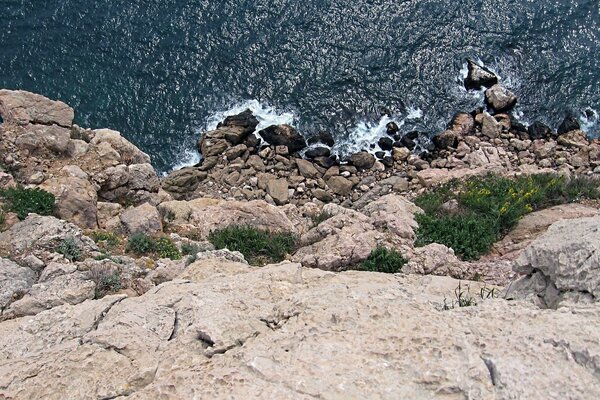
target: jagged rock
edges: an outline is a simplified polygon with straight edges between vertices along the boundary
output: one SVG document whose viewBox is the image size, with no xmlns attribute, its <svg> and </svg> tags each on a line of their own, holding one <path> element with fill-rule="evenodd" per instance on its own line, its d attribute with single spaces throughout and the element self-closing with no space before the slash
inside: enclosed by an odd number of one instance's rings
<svg viewBox="0 0 600 400">
<path fill-rule="evenodd" d="M 287 203 L 289 199 L 288 183 L 286 179 L 274 179 L 268 181 L 266 185 L 266 193 L 271 196 L 277 205 L 282 205 Z"/>
<path fill-rule="evenodd" d="M 133 207 L 126 210 L 120 215 L 120 220 L 123 226 L 125 233 L 130 235 L 137 233 L 153 234 L 158 232 L 162 232 L 162 224 L 160 215 L 157 208 L 147 203 L 145 203 L 137 207 Z"/>
<path fill-rule="evenodd" d="M 540 302 L 540 306 L 555 308 L 565 301 L 597 302 L 600 297 L 600 275 L 597 271 L 600 260 L 600 216 L 558 221 L 551 226 L 546 233 L 534 241 L 529 247 L 524 250 L 516 261 L 515 272 L 528 275 L 512 285 L 508 295 L 512 297 L 531 297 Z M 533 286 L 542 290 L 534 292 L 529 291 Z"/>
<path fill-rule="evenodd" d="M 583 148 L 587 148 L 590 144 L 588 139 L 586 133 L 580 130 L 573 130 L 558 137 L 557 142 L 559 144 L 568 147 L 578 148 L 582 149 Z"/>
<path fill-rule="evenodd" d="M 35 274 L 33 270 L 26 267 L 22 267 L 14 262 L 0 257 L 0 313 L 11 303 L 16 299 L 21 297 L 35 282 Z"/>
<path fill-rule="evenodd" d="M 47 252 L 54 252 L 63 240 L 67 238 L 72 238 L 83 254 L 90 253 L 99 250 L 93 240 L 83 235 L 81 229 L 71 223 L 49 216 L 41 216 L 34 214 L 30 214 L 26 219 L 16 224 L 6 231 L 0 233 L 0 252 L 11 255 L 18 258 L 24 256 L 32 254 L 43 260 L 47 258 Z"/>
<path fill-rule="evenodd" d="M 158 192 L 160 184 L 157 174 L 153 167 L 149 163 L 143 164 L 134 164 L 128 166 L 129 181 L 128 182 L 128 189 L 135 191 L 142 190 L 149 192 Z"/>
<path fill-rule="evenodd" d="M 579 121 L 570 113 L 566 115 L 564 119 L 559 126 L 557 131 L 558 135 L 562 135 L 572 131 L 576 131 L 581 129 Z"/>
<path fill-rule="evenodd" d="M 177 196 L 183 195 L 187 193 L 191 193 L 195 191 L 200 183 L 206 179 L 208 175 L 206 172 L 198 170 L 197 168 L 189 167 L 173 172 L 162 180 L 162 187 L 164 190 Z"/>
<path fill-rule="evenodd" d="M 450 130 L 446 130 L 433 137 L 432 139 L 437 149 L 443 150 L 445 149 L 456 148 L 462 135 L 454 131 Z"/>
<path fill-rule="evenodd" d="M 510 91 L 506 88 L 500 85 L 496 84 L 489 89 L 485 93 L 485 97 L 486 103 L 496 111 L 500 113 L 508 111 L 516 105 L 517 101 L 517 97 Z"/>
<path fill-rule="evenodd" d="M 54 124 L 69 128 L 72 124 L 74 117 L 74 110 L 66 104 L 59 101 L 53 101 L 43 96 L 36 94 L 23 91 L 0 90 L 0 114 L 4 121 L 15 123 L 20 125 L 31 124 L 51 125 Z"/>
<path fill-rule="evenodd" d="M 372 168 L 376 160 L 374 156 L 368 152 L 362 151 L 351 155 L 350 160 L 353 166 L 360 170 L 363 169 L 368 169 Z"/>
<path fill-rule="evenodd" d="M 464 262 L 460 261 L 455 255 L 453 250 L 445 246 L 435 243 L 423 247 L 415 248 L 409 262 L 402 268 L 402 272 L 428 275 L 449 276 L 458 279 L 473 279 L 473 273 Z"/>
<path fill-rule="evenodd" d="M 235 128 L 241 128 L 238 135 L 227 135 L 226 137 L 231 144 L 236 145 L 242 142 L 246 136 L 254 132 L 259 123 L 258 119 L 253 114 L 251 110 L 247 109 L 241 113 L 236 115 L 226 117 L 224 121 L 218 124 L 218 128 L 222 127 Z"/>
<path fill-rule="evenodd" d="M 475 63 L 475 62 L 467 58 L 468 70 L 468 74 L 464 81 L 465 88 L 468 90 L 474 89 L 477 90 L 483 87 L 489 88 L 498 83 L 498 79 L 496 75 L 488 69 Z"/>
<path fill-rule="evenodd" d="M 248 149 L 247 145 L 243 144 L 239 144 L 229 149 L 225 152 L 225 157 L 230 161 L 234 160 L 239 157 L 243 155 L 247 150 Z"/>
<path fill-rule="evenodd" d="M 127 165 L 136 164 L 150 164 L 150 157 L 130 142 L 121 136 L 120 132 L 108 129 L 93 130 L 93 139 L 89 142 L 94 145 L 98 145 L 102 143 L 109 143 L 113 149 L 119 153 L 121 162 Z"/>
<path fill-rule="evenodd" d="M 33 153 L 46 149 L 53 153 L 60 155 L 68 153 L 70 138 L 70 131 L 66 128 L 55 125 L 45 126 L 47 125 L 33 125 L 27 129 L 27 133 L 22 134 L 16 138 L 15 143 L 19 148 L 28 150 Z"/>
<path fill-rule="evenodd" d="M 296 159 L 296 164 L 298 168 L 299 173 L 306 178 L 311 179 L 315 179 L 321 177 L 322 174 L 316 169 L 312 162 L 306 160 L 300 159 Z"/>
<path fill-rule="evenodd" d="M 306 142 L 302 135 L 294 128 L 289 125 L 273 125 L 259 131 L 259 135 L 269 144 L 275 146 L 287 146 L 290 153 L 298 152 L 306 147 Z"/>
<path fill-rule="evenodd" d="M 488 113 L 484 111 L 482 119 L 482 128 L 481 130 L 483 135 L 491 139 L 497 138 L 502 132 L 502 125 L 498 122 L 497 122 L 495 118 Z"/>
<path fill-rule="evenodd" d="M 335 193 L 339 195 L 344 196 L 350 194 L 354 185 L 353 182 L 341 176 L 331 176 L 327 181 L 327 186 Z"/>
<path fill-rule="evenodd" d="M 390 194 L 381 197 L 374 201 L 369 203 L 363 207 L 361 211 L 370 217 L 370 221 L 373 226 L 380 228 L 392 233 L 397 236 L 404 239 L 414 240 L 414 231 L 418 226 L 414 218 L 415 214 L 422 212 L 422 210 L 412 203 L 398 195 Z"/>
<path fill-rule="evenodd" d="M 554 136 L 551 128 L 539 121 L 536 121 L 528 127 L 527 131 L 530 139 L 534 140 L 539 139 L 543 139 L 550 138 Z"/>
<path fill-rule="evenodd" d="M 204 158 L 206 160 L 212 157 L 219 156 L 227 150 L 231 145 L 225 138 L 225 129 L 217 129 L 217 130 L 206 132 L 199 141 L 198 146 L 200 152 Z"/>
</svg>

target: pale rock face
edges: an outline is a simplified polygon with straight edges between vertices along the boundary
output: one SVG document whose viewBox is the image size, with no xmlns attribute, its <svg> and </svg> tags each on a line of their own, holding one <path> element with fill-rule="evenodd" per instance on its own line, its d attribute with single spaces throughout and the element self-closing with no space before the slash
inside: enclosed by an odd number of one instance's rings
<svg viewBox="0 0 600 400">
<path fill-rule="evenodd" d="M 244 398 L 342 398 L 421 399 L 444 398 L 501 399 L 532 399 L 599 398 L 600 390 L 598 383 L 600 344 L 595 330 L 600 311 L 597 305 L 573 306 L 550 312 L 522 302 L 507 302 L 501 299 L 479 300 L 477 306 L 441 311 L 443 302 L 452 298 L 459 282 L 450 278 L 379 274 L 353 271 L 336 274 L 288 263 L 250 269 L 245 274 L 225 267 L 223 275 L 191 281 L 179 280 L 160 285 L 139 298 L 109 297 L 76 305 L 64 305 L 31 317 L 0 323 L 0 395 L 10 398 L 129 398 L 133 399 Z M 472 294 L 479 293 L 480 284 L 472 283 L 469 289 Z M 211 267 L 218 272 L 219 263 Z"/>
<path fill-rule="evenodd" d="M 559 221 L 552 225 L 545 234 L 541 236 L 522 252 L 515 264 L 515 272 L 528 275 L 514 284 L 509 292 L 510 296 L 518 298 L 536 296 L 543 306 L 550 307 L 557 307 L 564 301 L 586 301 L 597 302 L 600 297 L 600 274 L 598 274 L 598 265 L 600 265 L 600 216 L 593 217 Z M 533 293 L 528 290 L 532 287 L 531 281 L 538 281 L 534 286 L 543 286 L 541 291 Z"/>
<path fill-rule="evenodd" d="M 159 209 L 163 216 L 168 216 L 173 219 L 168 222 L 173 229 L 193 229 L 201 238 L 206 239 L 211 231 L 234 225 L 243 226 L 250 226 L 275 232 L 286 232 L 297 233 L 297 228 L 290 220 L 282 209 L 261 200 L 251 201 L 222 201 L 213 199 L 202 198 L 189 201 L 173 201 L 160 204 Z"/>
<path fill-rule="evenodd" d="M 486 101 L 495 111 L 500 112 L 504 112 L 509 110 L 515 106 L 517 102 L 517 97 L 509 90 L 501 85 L 497 84 L 486 90 L 485 95 Z"/>
<path fill-rule="evenodd" d="M 23 316 L 34 315 L 46 310 L 65 304 L 79 304 L 86 300 L 94 298 L 96 284 L 88 279 L 86 275 L 82 273 L 72 273 L 65 275 L 60 275 L 51 280 L 34 284 L 22 298 L 11 303 L 0 315 L 0 320 L 17 318 Z"/>
<path fill-rule="evenodd" d="M 493 250 L 504 258 L 513 259 L 517 257 L 523 249 L 524 249 L 547 230 L 551 225 L 558 221 L 563 220 L 575 219 L 585 217 L 591 217 L 598 214 L 598 209 L 578 204 L 564 204 L 535 212 L 525 215 L 509 233 L 499 242 L 494 245 Z"/>
<path fill-rule="evenodd" d="M 137 207 L 133 207 L 126 210 L 119 216 L 124 229 L 125 233 L 129 235 L 137 233 L 153 234 L 158 232 L 162 232 L 162 221 L 159 213 L 156 207 L 147 203 L 145 203 Z"/>
<path fill-rule="evenodd" d="M 41 216 L 34 214 L 30 214 L 25 220 L 21 221 L 13 226 L 8 230 L 0 233 L 0 251 L 11 255 L 18 258 L 32 254 L 42 260 L 46 260 L 62 241 L 67 238 L 72 238 L 83 253 L 87 253 L 98 251 L 98 248 L 92 239 L 84 236 L 80 228 L 73 224 L 50 216 Z"/>
<path fill-rule="evenodd" d="M 43 96 L 23 91 L 0 90 L 0 114 L 5 121 L 16 123 L 20 125 L 35 124 L 49 125 L 54 124 L 66 127 L 71 127 L 74 117 L 74 110 L 66 104 L 59 101 L 53 101 Z"/>
<path fill-rule="evenodd" d="M 277 205 L 282 205 L 287 203 L 289 199 L 288 184 L 287 179 L 281 178 L 283 179 L 277 179 L 269 180 L 266 185 L 266 193 L 272 197 L 274 201 Z"/>
<path fill-rule="evenodd" d="M 502 130 L 502 125 L 498 122 L 497 122 L 495 118 L 488 113 L 484 111 L 482 122 L 482 134 L 492 139 L 497 138 L 501 134 Z"/>
</svg>

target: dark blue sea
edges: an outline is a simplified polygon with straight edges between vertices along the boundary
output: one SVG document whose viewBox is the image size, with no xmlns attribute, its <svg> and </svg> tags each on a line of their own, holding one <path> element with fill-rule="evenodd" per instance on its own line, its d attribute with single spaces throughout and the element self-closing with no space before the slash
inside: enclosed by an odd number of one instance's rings
<svg viewBox="0 0 600 400">
<path fill-rule="evenodd" d="M 276 122 L 291 122 L 307 135 L 322 130 L 330 131 L 338 140 L 336 150 L 343 153 L 362 147 L 380 134 L 389 114 L 407 130 L 417 128 L 433 134 L 441 130 L 455 111 L 469 111 L 482 103 L 482 93 L 465 91 L 461 85 L 466 57 L 477 59 L 501 76 L 502 82 L 518 94 L 520 101 L 515 113 L 525 124 L 537 119 L 556 127 L 567 111 L 578 115 L 591 135 L 599 129 L 596 110 L 600 110 L 600 2 L 596 0 L 447 1 L 431 0 L 103 0 L 0 0 L 0 87 L 33 91 L 67 102 L 77 110 L 76 122 L 84 127 L 117 129 L 153 157 L 154 166 L 163 171 L 195 160 L 194 147 L 200 133 L 223 116 L 250 106 L 261 118 L 263 126 Z"/>
</svg>

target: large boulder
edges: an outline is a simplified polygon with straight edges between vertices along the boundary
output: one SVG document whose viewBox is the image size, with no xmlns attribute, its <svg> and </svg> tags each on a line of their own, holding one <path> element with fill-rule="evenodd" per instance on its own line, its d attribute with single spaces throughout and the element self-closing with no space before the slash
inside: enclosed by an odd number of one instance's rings
<svg viewBox="0 0 600 400">
<path fill-rule="evenodd" d="M 580 130 L 581 128 L 580 124 L 577 118 L 572 115 L 570 113 L 566 115 L 564 119 L 559 126 L 557 130 L 558 135 L 562 135 L 572 131 Z"/>
<path fill-rule="evenodd" d="M 487 104 L 497 112 L 501 113 L 504 112 L 509 111 L 516 105 L 517 101 L 517 97 L 509 90 L 505 87 L 497 84 L 488 89 L 485 93 L 485 99 Z"/>
<path fill-rule="evenodd" d="M 183 197 L 185 194 L 194 192 L 202 181 L 206 179 L 208 175 L 207 172 L 201 171 L 197 168 L 189 167 L 171 173 L 162 180 L 162 188 L 166 191 L 172 194 L 177 198 Z"/>
<path fill-rule="evenodd" d="M 303 136 L 293 127 L 289 125 L 272 125 L 263 130 L 259 131 L 259 135 L 269 144 L 275 146 L 287 146 L 290 153 L 298 152 L 306 147 L 306 142 Z"/>
<path fill-rule="evenodd" d="M 4 258 L 0 258 L 0 313 L 11 303 L 16 299 L 20 298 L 35 282 L 35 273 L 31 268 L 23 267 L 10 260 Z"/>
<path fill-rule="evenodd" d="M 464 81 L 465 88 L 469 90 L 473 89 L 477 90 L 483 87 L 489 88 L 498 83 L 498 78 L 493 72 L 469 59 L 467 59 L 467 67 L 468 69 L 467 76 Z"/>
<path fill-rule="evenodd" d="M 446 277 L 382 274 L 352 271 L 335 274 L 287 263 L 259 268 L 230 267 L 217 260 L 204 268 L 219 275 L 203 274 L 201 268 L 184 276 L 188 279 L 164 283 L 140 297 L 111 296 L 75 305 L 64 305 L 36 315 L 0 324 L 0 395 L 9 398 L 54 399 L 115 398 L 126 397 L 133 400 L 163 398 L 336 398 L 429 399 L 441 397 L 483 399 L 592 399 L 600 397 L 597 375 L 600 345 L 597 339 L 598 308 L 567 308 L 555 311 L 541 310 L 521 302 L 509 303 L 502 299 L 480 300 L 481 283 L 460 284 L 462 289 L 477 298 L 477 306 L 443 310 L 443 304 L 450 305 L 460 282 Z"/>
<path fill-rule="evenodd" d="M 521 253 L 515 264 L 515 271 L 526 275 L 523 279 L 513 284 L 509 292 L 510 297 L 530 297 L 536 300 L 541 306 L 556 308 L 564 301 L 572 301 L 597 302 L 600 297 L 600 275 L 597 268 L 600 263 L 600 216 L 568 220 L 562 220 L 552 225 L 545 234 L 540 237 Z"/>
<path fill-rule="evenodd" d="M 545 139 L 550 138 L 554 136 L 552 129 L 540 121 L 536 121 L 530 125 L 527 129 L 528 134 L 530 139 L 534 140 L 539 139 Z"/>
<path fill-rule="evenodd" d="M 129 235 L 138 233 L 151 234 L 162 232 L 162 222 L 161 217 L 156 207 L 146 203 L 139 206 L 130 208 L 124 211 L 120 216 L 120 220 L 123 226 L 124 232 Z"/>
<path fill-rule="evenodd" d="M 251 110 L 247 109 L 241 113 L 236 115 L 226 117 L 223 122 L 219 123 L 218 128 L 226 127 L 231 129 L 227 131 L 230 133 L 225 136 L 232 145 L 236 145 L 240 143 L 249 135 L 254 132 L 259 123 L 258 119 L 253 114 Z"/>
<path fill-rule="evenodd" d="M 109 144 L 118 153 L 121 162 L 127 165 L 136 164 L 150 164 L 150 157 L 126 139 L 117 131 L 106 129 L 93 130 L 93 137 L 90 142 L 93 145 L 98 146 L 101 144 Z"/>
<path fill-rule="evenodd" d="M 363 151 L 351 155 L 350 160 L 352 165 L 359 169 L 368 169 L 372 168 L 376 160 L 374 156 L 368 152 Z"/>
<path fill-rule="evenodd" d="M 277 205 L 283 205 L 287 203 L 289 199 L 288 182 L 285 178 L 280 179 L 273 179 L 268 181 L 266 185 L 266 193 L 271 196 L 274 201 Z"/>
<path fill-rule="evenodd" d="M 58 101 L 54 101 L 40 95 L 24 91 L 0 90 L 0 114 L 4 121 L 14 123 L 21 125 L 32 124 L 49 125 L 53 124 L 69 128 L 72 126 L 74 115 L 74 110 L 65 103 Z"/>
</svg>

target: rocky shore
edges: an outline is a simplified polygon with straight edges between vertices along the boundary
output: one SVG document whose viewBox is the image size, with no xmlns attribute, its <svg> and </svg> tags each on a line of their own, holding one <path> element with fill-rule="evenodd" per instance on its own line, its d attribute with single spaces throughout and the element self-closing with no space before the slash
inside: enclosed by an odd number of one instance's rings
<svg viewBox="0 0 600 400">
<path fill-rule="evenodd" d="M 495 173 L 507 176 L 553 172 L 565 177 L 600 174 L 600 141 L 590 140 L 571 117 L 555 130 L 538 123 L 523 127 L 508 113 L 518 100 L 488 71 L 471 62 L 467 88 L 486 87 L 487 110 L 456 114 L 446 130 L 435 136 L 430 144 L 419 132 L 401 133 L 393 123 L 376 146 L 341 160 L 331 154 L 332 139 L 326 134 L 306 139 L 291 126 L 272 126 L 255 133 L 258 121 L 249 111 L 227 118 L 213 131 L 204 133 L 198 143 L 203 163 L 159 177 L 148 156 L 116 131 L 83 129 L 73 124 L 74 110 L 64 103 L 23 91 L 0 90 L 0 190 L 24 187 L 42 189 L 57 199 L 53 216 L 4 212 L 0 228 L 0 399 L 67 399 L 297 398 L 590 399 L 600 398 L 600 338 L 596 332 L 600 317 L 600 241 L 598 208 L 594 203 L 561 205 L 528 214 L 479 261 L 463 261 L 444 244 L 415 245 L 418 215 L 423 211 L 413 203 L 416 196 L 450 180 Z M 247 226 L 271 232 L 291 233 L 299 238 L 297 248 L 281 263 L 252 267 L 241 253 L 213 247 L 209 235 L 228 226 Z M 131 254 L 119 240 L 132 241 L 136 233 L 168 238 L 178 252 L 192 247 L 191 259 Z M 388 274 L 352 270 L 377 248 L 395 249 L 407 260 L 400 273 Z M 110 239 L 116 242 L 110 255 L 103 248 Z"/>
</svg>

